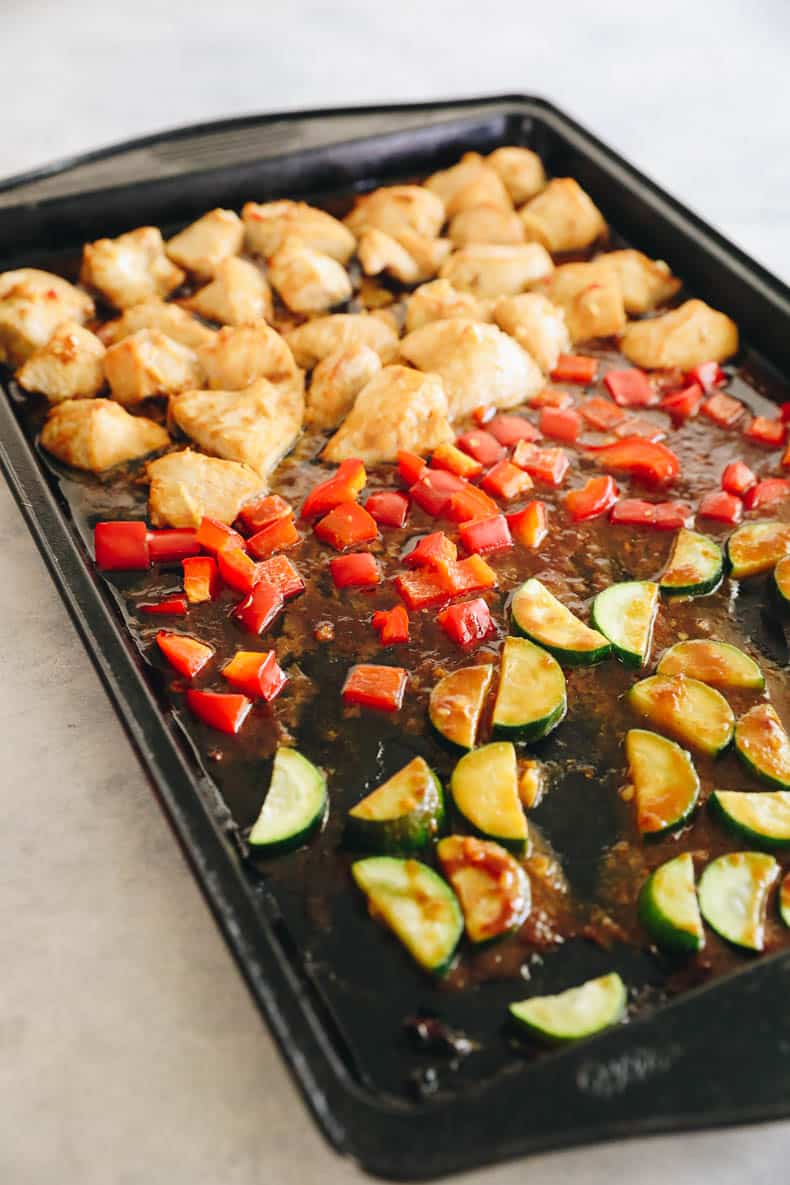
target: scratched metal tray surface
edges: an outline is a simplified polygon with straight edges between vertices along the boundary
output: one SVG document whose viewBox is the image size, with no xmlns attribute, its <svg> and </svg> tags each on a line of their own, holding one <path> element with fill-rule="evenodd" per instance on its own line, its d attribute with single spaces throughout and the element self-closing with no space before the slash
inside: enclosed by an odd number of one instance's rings
<svg viewBox="0 0 790 1185">
<path fill-rule="evenodd" d="M 397 1179 L 421 1179 L 554 1147 L 639 1134 L 770 1119 L 790 1114 L 790 1013 L 786 1006 L 790 960 L 784 952 L 765 958 L 587 1042 L 530 1061 L 517 1055 L 440 1076 L 437 1091 L 413 1097 L 391 1086 L 410 1064 L 418 1075 L 427 1060 L 380 1029 L 375 1010 L 356 1007 L 352 1025 L 302 957 L 297 909 L 244 863 L 226 810 L 194 749 L 166 711 L 124 624 L 119 601 L 93 568 L 86 522 L 69 499 L 68 483 L 43 462 L 10 389 L 0 404 L 0 460 L 4 473 L 236 960 L 322 1131 L 335 1147 L 374 1174 Z M 723 308 L 738 321 L 751 348 L 778 372 L 790 370 L 790 291 L 554 106 L 524 95 L 433 104 L 278 114 L 187 128 L 135 141 L 0 183 L 0 269 L 69 257 L 83 241 L 147 222 L 181 225 L 210 207 L 285 196 L 317 200 L 432 171 L 471 149 L 489 151 L 502 143 L 523 143 L 540 151 L 552 173 L 575 175 L 620 234 L 654 256 L 667 259 L 694 293 Z M 495 984 L 489 997 L 469 992 L 471 1012 L 445 998 L 449 1017 L 501 1010 Z M 411 1011 L 420 1003 L 420 977 L 410 969 L 392 987 Z M 360 950 L 334 953 L 368 965 L 361 981 L 377 982 L 378 939 L 359 961 Z"/>
</svg>

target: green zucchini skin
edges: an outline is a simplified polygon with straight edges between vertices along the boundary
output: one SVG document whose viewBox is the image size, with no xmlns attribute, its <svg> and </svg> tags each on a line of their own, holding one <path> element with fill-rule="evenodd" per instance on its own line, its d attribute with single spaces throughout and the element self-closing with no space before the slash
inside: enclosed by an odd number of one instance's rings
<svg viewBox="0 0 790 1185">
<path fill-rule="evenodd" d="M 441 832 L 445 818 L 445 808 L 443 788 L 436 774 L 419 756 L 373 791 L 352 809 L 347 816 L 344 835 L 344 846 L 356 850 L 394 854 L 400 852 L 418 851 L 434 841 Z M 378 795 L 379 799 L 389 791 L 391 797 L 397 802 L 399 790 L 409 801 L 409 810 L 386 817 L 371 818 L 357 812 Z"/>
<path fill-rule="evenodd" d="M 638 899 L 638 912 L 640 920 L 658 946 L 667 953 L 684 956 L 696 954 L 704 946 L 704 932 L 696 897 L 693 861 L 690 853 L 684 853 L 660 866 L 652 872 L 643 886 Z M 676 904 L 673 910 L 671 898 L 675 894 Z"/>
<path fill-rule="evenodd" d="M 779 865 L 773 857 L 761 852 L 741 851 L 726 854 L 715 859 L 707 865 L 700 879 L 698 893 L 701 914 L 709 926 L 721 937 L 734 945 L 747 950 L 760 951 L 764 949 L 765 929 L 765 907 L 768 893 L 779 876 Z"/>
<path fill-rule="evenodd" d="M 757 705 L 744 714 L 736 723 L 734 739 L 736 753 L 744 765 L 756 778 L 775 789 L 790 790 L 790 740 L 773 706 L 767 703 Z"/>
<path fill-rule="evenodd" d="M 731 644 L 707 639 L 690 639 L 674 644 L 663 653 L 656 669 L 656 674 L 671 675 L 683 674 L 716 688 L 745 688 L 755 690 L 764 690 L 765 678 L 757 663 L 743 651 Z"/>
<path fill-rule="evenodd" d="M 765 791 L 756 793 L 723 791 L 713 791 L 708 801 L 708 807 L 714 817 L 731 831 L 759 847 L 771 850 L 782 850 L 790 848 L 790 793 L 782 790 L 771 792 Z M 772 810 L 777 817 L 772 820 L 753 817 Z"/>
<path fill-rule="evenodd" d="M 476 834 L 495 842 L 507 850 L 521 855 L 525 850 L 528 842 L 528 826 L 518 792 L 518 776 L 515 750 L 512 744 L 500 741 L 483 746 L 464 755 L 457 764 L 450 778 L 450 791 L 454 807 L 458 814 Z"/>
<path fill-rule="evenodd" d="M 684 825 L 695 811 L 700 791 L 700 782 L 690 754 L 682 746 L 662 735 L 646 729 L 630 729 L 626 735 L 626 751 L 629 764 L 629 773 L 634 786 L 637 810 L 637 826 L 645 839 L 657 839 Z M 675 808 L 673 813 L 667 812 L 667 798 L 675 794 Z"/>
<path fill-rule="evenodd" d="M 482 710 L 493 678 L 493 665 L 481 664 L 473 667 L 460 668 L 443 677 L 432 689 L 429 702 L 429 717 L 433 727 L 441 737 L 456 749 L 468 750 L 473 749 Z"/>
<path fill-rule="evenodd" d="M 671 676 L 654 675 L 639 681 L 630 688 L 627 697 L 632 708 L 655 727 L 669 732 L 683 744 L 717 756 L 729 746 L 733 738 L 735 720 L 729 704 L 720 693 L 708 685 L 684 675 Z"/>
<path fill-rule="evenodd" d="M 613 972 L 554 996 L 532 997 L 509 1006 L 510 1017 L 518 1028 L 540 1041 L 555 1045 L 567 1044 L 593 1035 L 617 1023 L 624 1015 L 627 1003 L 626 988 L 619 975 Z"/>
<path fill-rule="evenodd" d="M 726 556 L 730 577 L 735 580 L 742 580 L 754 575 L 773 570 L 783 557 L 790 554 L 790 525 L 777 521 L 766 521 L 742 524 L 730 536 L 727 543 Z"/>
<path fill-rule="evenodd" d="M 513 595 L 510 608 L 513 632 L 544 648 L 558 660 L 568 666 L 584 666 L 597 664 L 610 656 L 612 648 L 610 642 L 599 630 L 588 627 L 559 601 L 539 580 L 532 578 L 520 586 Z M 544 611 L 552 608 L 557 618 L 553 626 L 546 627 L 540 624 L 541 614 L 534 612 L 539 605 Z M 561 641 L 563 631 L 566 635 L 567 645 Z M 577 641 L 574 646 L 574 633 Z"/>
<path fill-rule="evenodd" d="M 502 652 L 499 686 L 495 702 L 492 722 L 494 735 L 503 739 L 511 739 L 529 742 L 546 737 L 563 719 L 567 710 L 567 699 L 565 677 L 557 660 L 545 649 L 523 637 L 507 637 Z M 536 711 L 536 688 L 540 691 L 539 707 Z"/>
<path fill-rule="evenodd" d="M 782 879 L 777 897 L 777 906 L 780 918 L 786 927 L 790 928 L 790 873 L 787 873 Z"/>
<path fill-rule="evenodd" d="M 678 531 L 667 568 L 659 580 L 661 592 L 668 596 L 699 596 L 706 595 L 716 590 L 722 581 L 724 573 L 724 556 L 718 544 L 710 537 L 682 528 Z"/>
<path fill-rule="evenodd" d="M 591 619 L 595 628 L 609 640 L 615 655 L 624 665 L 638 669 L 645 665 L 649 656 L 652 640 L 653 627 L 658 607 L 659 586 L 653 582 L 641 581 L 628 581 L 611 585 L 596 596 L 592 606 Z M 626 638 L 626 632 L 630 609 L 633 622 L 633 610 L 638 607 L 642 612 L 638 637 Z"/>
<path fill-rule="evenodd" d="M 249 834 L 247 841 L 252 854 L 270 856 L 280 854 L 302 846 L 321 825 L 325 817 L 328 805 L 327 784 L 323 773 L 296 750 L 284 747 L 276 751 L 270 787 L 258 817 Z"/>
</svg>

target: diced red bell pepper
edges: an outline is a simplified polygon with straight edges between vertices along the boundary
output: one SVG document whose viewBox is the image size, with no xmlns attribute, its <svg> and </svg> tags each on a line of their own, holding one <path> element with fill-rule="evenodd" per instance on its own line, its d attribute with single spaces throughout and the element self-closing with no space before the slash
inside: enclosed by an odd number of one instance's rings
<svg viewBox="0 0 790 1185">
<path fill-rule="evenodd" d="M 705 495 L 701 501 L 698 511 L 699 517 L 706 518 L 725 523 L 732 524 L 739 522 L 742 516 L 743 504 L 740 498 L 723 490 L 714 490 Z"/>
<path fill-rule="evenodd" d="M 488 637 L 495 629 L 488 604 L 481 597 L 472 600 L 450 606 L 438 614 L 437 621 L 449 638 L 460 646 L 467 647 Z"/>
<path fill-rule="evenodd" d="M 398 491 L 388 491 L 380 490 L 370 494 L 365 504 L 365 508 L 380 526 L 403 527 L 406 522 L 409 506 L 409 500 L 406 495 Z"/>
<path fill-rule="evenodd" d="M 716 361 L 709 361 L 698 365 L 687 372 L 686 377 L 687 381 L 698 384 L 706 393 L 726 382 L 726 374 Z"/>
<path fill-rule="evenodd" d="M 599 396 L 592 396 L 583 402 L 579 409 L 582 415 L 593 428 L 602 431 L 609 431 L 621 423 L 626 418 L 625 413 L 610 400 Z"/>
<path fill-rule="evenodd" d="M 316 518 L 326 514 L 341 505 L 354 502 L 366 483 L 366 471 L 363 462 L 358 459 L 349 459 L 343 461 L 331 477 L 317 484 L 307 496 L 302 506 L 301 515 L 303 519 Z"/>
<path fill-rule="evenodd" d="M 790 444 L 785 451 L 782 457 L 781 462 L 781 467 L 786 468 L 790 467 Z"/>
<path fill-rule="evenodd" d="M 259 580 L 249 595 L 234 608 L 233 615 L 249 633 L 260 634 L 269 628 L 283 608 L 284 600 L 280 590 L 266 580 Z"/>
<path fill-rule="evenodd" d="M 423 474 L 428 468 L 427 463 L 419 456 L 406 450 L 399 450 L 397 454 L 399 475 L 407 486 L 411 486 L 420 479 Z"/>
<path fill-rule="evenodd" d="M 437 446 L 431 457 L 430 466 L 435 469 L 445 470 L 470 480 L 479 477 L 483 471 L 483 467 L 481 463 L 452 444 L 444 443 Z"/>
<path fill-rule="evenodd" d="M 397 711 L 401 706 L 408 678 L 408 672 L 402 668 L 365 664 L 361 664 L 351 667 L 343 684 L 342 695 L 344 703 L 358 705 L 384 711 Z"/>
<path fill-rule="evenodd" d="M 284 600 L 288 600 L 304 591 L 305 584 L 301 576 L 288 557 L 283 554 L 279 554 L 259 563 L 260 579 L 274 586 L 280 593 Z"/>
<path fill-rule="evenodd" d="M 651 526 L 655 525 L 655 504 L 639 499 L 624 499 L 615 503 L 611 509 L 610 522 L 616 525 L 628 525 Z"/>
<path fill-rule="evenodd" d="M 172 667 L 182 675 L 191 679 L 204 668 L 214 654 L 214 648 L 197 639 L 170 631 L 160 630 L 156 637 L 156 643 Z"/>
<path fill-rule="evenodd" d="M 242 548 L 227 548 L 220 551 L 217 555 L 217 561 L 220 575 L 224 583 L 235 590 L 249 594 L 261 576 L 260 568 Z"/>
<path fill-rule="evenodd" d="M 373 628 L 379 633 L 379 642 L 384 646 L 409 642 L 409 618 L 406 609 L 400 604 L 391 609 L 378 611 L 373 614 L 372 621 Z"/>
<path fill-rule="evenodd" d="M 731 494 L 741 496 L 752 486 L 756 483 L 757 478 L 751 468 L 741 461 L 735 461 L 727 465 L 723 472 L 721 482 L 722 489 Z"/>
<path fill-rule="evenodd" d="M 667 434 L 663 427 L 644 417 L 630 417 L 614 429 L 615 436 L 620 437 L 637 436 L 650 441 L 656 442 L 665 438 Z"/>
<path fill-rule="evenodd" d="M 196 534 L 197 541 L 204 550 L 217 555 L 227 547 L 244 549 L 245 542 L 242 536 L 230 527 L 215 519 L 204 516 L 201 521 Z"/>
<path fill-rule="evenodd" d="M 693 524 L 694 516 L 693 508 L 687 503 L 679 501 L 673 502 L 661 502 L 655 504 L 655 515 L 654 526 L 660 530 L 674 530 L 684 527 L 689 527 Z"/>
<path fill-rule="evenodd" d="M 597 359 L 586 356 L 561 354 L 551 374 L 552 381 L 588 385 L 594 382 L 597 373 L 598 365 Z"/>
<path fill-rule="evenodd" d="M 473 409 L 471 414 L 474 421 L 477 425 L 481 427 L 486 424 L 494 417 L 496 409 L 491 405 L 479 405 Z"/>
<path fill-rule="evenodd" d="M 540 438 L 540 434 L 537 428 L 525 418 L 513 415 L 498 414 L 487 424 L 487 430 L 503 446 L 510 447 L 516 444 L 520 440 L 534 441 Z"/>
<path fill-rule="evenodd" d="M 782 420 L 786 422 L 790 420 L 790 402 L 784 402 L 779 405 L 779 412 Z"/>
<path fill-rule="evenodd" d="M 451 591 L 453 596 L 483 591 L 496 587 L 497 583 L 496 573 L 484 559 L 478 554 L 472 554 L 461 561 L 457 562 L 452 571 L 452 586 Z"/>
<path fill-rule="evenodd" d="M 216 560 L 209 556 L 186 557 L 182 562 L 184 591 L 189 604 L 203 603 L 214 599 L 219 589 L 219 575 Z"/>
<path fill-rule="evenodd" d="M 543 435 L 569 443 L 574 442 L 578 437 L 582 429 L 582 420 L 578 412 L 574 408 L 561 409 L 550 407 L 544 407 L 541 412 L 539 422 L 540 429 Z"/>
<path fill-rule="evenodd" d="M 609 371 L 604 377 L 604 383 L 616 403 L 622 407 L 650 406 L 656 404 L 660 397 L 653 387 L 645 373 L 636 367 L 627 369 Z"/>
<path fill-rule="evenodd" d="M 368 552 L 357 552 L 334 557 L 330 561 L 330 570 L 335 586 L 339 589 L 350 587 L 362 587 L 366 588 L 378 586 L 382 579 L 380 567 L 374 556 Z"/>
<path fill-rule="evenodd" d="M 346 502 L 337 506 L 315 525 L 316 536 L 323 542 L 339 551 L 373 541 L 379 536 L 376 522 L 366 509 L 355 502 Z"/>
<path fill-rule="evenodd" d="M 513 456 L 513 462 L 528 473 L 536 481 L 555 487 L 559 487 L 563 481 L 570 464 L 567 454 L 560 448 L 539 449 L 534 445 L 527 442 L 520 442 L 516 447 Z"/>
<path fill-rule="evenodd" d="M 457 447 L 482 464 L 489 467 L 505 456 L 505 449 L 491 432 L 481 429 L 473 429 L 458 437 L 456 441 Z"/>
<path fill-rule="evenodd" d="M 682 389 L 670 392 L 661 400 L 660 407 L 677 423 L 696 416 L 704 397 L 702 387 L 697 383 L 691 383 Z"/>
<path fill-rule="evenodd" d="M 245 528 L 251 533 L 259 531 L 279 520 L 293 518 L 293 510 L 290 504 L 283 498 L 276 494 L 272 494 L 261 498 L 243 507 L 240 512 L 238 518 Z"/>
<path fill-rule="evenodd" d="M 607 512 L 614 505 L 619 491 L 613 478 L 609 476 L 591 477 L 583 487 L 571 490 L 565 495 L 565 505 L 568 512 L 575 521 L 588 520 L 599 516 Z"/>
<path fill-rule="evenodd" d="M 442 531 L 432 533 L 422 537 L 411 551 L 403 559 L 405 566 L 415 568 L 426 567 L 432 570 L 445 579 L 457 558 L 457 549 L 455 543 Z"/>
<path fill-rule="evenodd" d="M 221 693 L 190 688 L 186 693 L 186 701 L 193 714 L 203 723 L 221 732 L 232 735 L 238 733 L 252 706 L 251 700 L 244 695 Z"/>
<path fill-rule="evenodd" d="M 717 392 L 704 402 L 701 409 L 705 415 L 721 427 L 731 427 L 739 420 L 745 410 L 744 405 L 739 401 L 721 392 Z"/>
<path fill-rule="evenodd" d="M 117 570 L 134 570 L 147 569 L 150 565 L 149 542 L 149 531 L 145 522 L 113 521 L 98 522 L 94 528 L 94 541 L 95 561 L 98 568 L 104 571 Z"/>
<path fill-rule="evenodd" d="M 245 695 L 253 699 L 260 698 L 267 702 L 274 700 L 288 681 L 288 677 L 277 662 L 275 650 L 269 650 L 264 652 L 239 650 L 222 669 L 221 673 L 224 678 Z"/>
<path fill-rule="evenodd" d="M 417 571 L 399 574 L 394 580 L 396 591 L 408 608 L 413 611 L 441 606 L 447 602 L 453 594 L 448 586 L 434 570 L 422 569 Z"/>
<path fill-rule="evenodd" d="M 159 615 L 186 616 L 188 610 L 187 599 L 182 596 L 173 596 L 157 602 L 144 602 L 137 605 L 138 612 L 149 615 Z"/>
<path fill-rule="evenodd" d="M 749 423 L 744 431 L 744 435 L 752 441 L 772 447 L 780 447 L 784 444 L 786 435 L 786 424 L 780 419 L 773 419 L 756 415 Z"/>
<path fill-rule="evenodd" d="M 745 508 L 750 511 L 783 499 L 790 494 L 790 480 L 781 478 L 769 478 L 759 481 L 746 492 L 743 499 Z"/>
<path fill-rule="evenodd" d="M 567 391 L 556 388 L 547 387 L 537 393 L 528 400 L 530 407 L 537 409 L 542 409 L 547 407 L 561 410 L 570 407 L 573 403 L 573 395 Z"/>
<path fill-rule="evenodd" d="M 462 478 L 443 470 L 426 469 L 415 484 L 411 486 L 409 492 L 412 499 L 420 508 L 433 517 L 441 516 L 445 511 L 452 495 L 471 487 Z"/>
<path fill-rule="evenodd" d="M 494 465 L 486 474 L 481 484 L 486 491 L 494 496 L 506 501 L 510 501 L 520 497 L 531 489 L 533 484 L 530 475 L 508 460 L 503 460 Z"/>
<path fill-rule="evenodd" d="M 548 515 L 546 505 L 541 501 L 531 501 L 525 508 L 506 516 L 512 537 L 527 548 L 534 549 L 538 547 L 548 533 Z"/>
<path fill-rule="evenodd" d="M 248 539 L 247 545 L 252 554 L 259 559 L 264 559 L 276 552 L 287 549 L 301 542 L 301 537 L 291 517 L 284 517 L 273 521 L 259 530 Z"/>
<path fill-rule="evenodd" d="M 451 496 L 444 510 L 444 516 L 454 523 L 459 523 L 499 511 L 497 503 L 486 493 L 480 488 L 467 484 L 459 491 Z"/>
<path fill-rule="evenodd" d="M 197 539 L 195 530 L 187 529 L 164 529 L 149 531 L 148 536 L 149 555 L 152 563 L 158 563 L 179 562 L 185 558 L 197 556 L 201 549 Z"/>
<path fill-rule="evenodd" d="M 598 463 L 604 468 L 619 472 L 627 472 L 644 481 L 656 484 L 669 484 L 678 475 L 680 466 L 678 457 L 663 444 L 649 441 L 639 437 L 629 437 L 615 443 L 609 444 L 595 450 Z"/>
<path fill-rule="evenodd" d="M 488 517 L 476 519 L 461 525 L 459 531 L 461 541 L 466 550 L 471 553 L 483 554 L 508 548 L 513 545 L 512 539 L 507 521 L 503 513 Z"/>
</svg>

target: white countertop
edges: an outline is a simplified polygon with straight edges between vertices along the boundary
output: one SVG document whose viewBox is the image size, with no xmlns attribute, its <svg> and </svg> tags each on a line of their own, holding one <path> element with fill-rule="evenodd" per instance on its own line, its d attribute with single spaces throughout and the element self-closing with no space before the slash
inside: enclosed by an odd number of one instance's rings
<svg viewBox="0 0 790 1185">
<path fill-rule="evenodd" d="M 194 883 L 10 496 L 0 482 L 0 693 L 3 847 L 0 869 L 0 1181 L 13 1185 L 342 1185 L 361 1176 L 326 1146 L 294 1089 Z M 0 146 L 0 177 L 66 154 L 168 126 L 221 116 L 287 108 L 523 91 L 549 96 L 781 276 L 790 277 L 790 74 L 787 61 L 790 8 L 780 0 L 757 5 L 669 0 L 654 6 L 607 2 L 591 5 L 488 2 L 482 16 L 477 6 L 403 0 L 388 10 L 356 0 L 340 5 L 138 0 L 133 6 L 19 0 L 4 5 L 0 58 L 6 107 Z M 609 1185 L 635 1169 L 641 1185 L 745 1185 L 785 1180 L 790 1123 L 654 1139 L 564 1152 L 469 1175 L 476 1185 L 509 1185 L 528 1177 L 532 1185 Z"/>
</svg>

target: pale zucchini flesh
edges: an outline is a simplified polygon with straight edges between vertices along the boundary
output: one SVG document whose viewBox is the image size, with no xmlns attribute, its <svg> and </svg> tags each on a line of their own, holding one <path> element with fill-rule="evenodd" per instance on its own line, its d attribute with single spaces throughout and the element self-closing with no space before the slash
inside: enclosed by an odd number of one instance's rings
<svg viewBox="0 0 790 1185">
<path fill-rule="evenodd" d="M 434 728 L 447 740 L 461 748 L 471 749 L 474 745 L 485 700 L 492 681 L 493 667 L 489 663 L 462 668 L 442 677 L 432 690 L 429 703 L 429 717 Z"/>
<path fill-rule="evenodd" d="M 778 894 L 778 908 L 780 916 L 785 926 L 790 927 L 790 873 L 786 873 L 781 882 Z"/>
<path fill-rule="evenodd" d="M 634 787 L 637 813 L 637 823 L 640 833 L 658 836 L 683 824 L 692 814 L 699 796 L 700 782 L 689 753 L 678 744 L 652 731 L 641 729 L 630 729 L 626 737 L 626 751 L 631 781 Z"/>
<path fill-rule="evenodd" d="M 709 804 L 711 811 L 729 827 L 760 847 L 775 848 L 790 848 L 790 791 L 741 792 L 733 791 L 715 791 L 710 795 Z"/>
<path fill-rule="evenodd" d="M 476 831 L 512 850 L 523 851 L 528 838 L 528 826 L 519 795 L 517 763 L 515 749 L 510 742 L 494 742 L 465 754 L 456 765 L 450 780 L 450 791 L 456 809 Z"/>
<path fill-rule="evenodd" d="M 773 576 L 774 586 L 782 608 L 786 610 L 790 605 L 790 556 L 786 556 L 778 562 L 774 570 Z"/>
<path fill-rule="evenodd" d="M 779 875 L 779 866 L 773 857 L 762 852 L 742 851 L 720 856 L 707 865 L 700 879 L 699 888 L 700 911 L 705 920 L 722 938 L 744 949 L 760 951 L 764 948 L 765 932 L 765 909 L 768 895 Z"/>
<path fill-rule="evenodd" d="M 764 702 L 752 708 L 739 719 L 735 728 L 735 749 L 747 769 L 762 781 L 777 788 L 790 790 L 790 739 L 778 715 L 772 705 Z"/>
<path fill-rule="evenodd" d="M 682 675 L 671 676 L 655 675 L 638 682 L 629 690 L 628 697 L 631 706 L 636 713 L 649 721 L 654 727 L 670 733 L 682 743 L 715 756 L 725 749 L 732 739 L 734 730 L 734 716 L 728 703 L 719 692 L 698 680 Z"/>
<path fill-rule="evenodd" d="M 507 637 L 502 650 L 499 685 L 495 702 L 492 722 L 495 733 L 527 741 L 541 739 L 562 721 L 567 707 L 565 677 L 557 660 L 544 649 L 525 638 Z"/>
<path fill-rule="evenodd" d="M 300 846 L 321 823 L 326 813 L 327 801 L 326 779 L 321 771 L 297 751 L 290 748 L 280 747 L 275 754 L 271 782 L 259 815 L 248 836 L 248 843 L 256 852 L 273 854 Z"/>
<path fill-rule="evenodd" d="M 729 538 L 727 546 L 727 555 L 732 579 L 741 580 L 765 572 L 773 570 L 780 560 L 790 553 L 790 524 L 774 521 L 747 523 L 737 528 Z"/>
<path fill-rule="evenodd" d="M 498 844 L 470 836 L 453 835 L 444 838 L 437 845 L 437 856 L 443 871 L 458 897 L 464 917 L 467 937 L 475 944 L 486 943 L 517 929 L 528 915 L 531 904 L 531 886 L 525 871 L 513 856 Z"/>
<path fill-rule="evenodd" d="M 674 644 L 662 656 L 657 667 L 657 673 L 665 675 L 686 675 L 716 688 L 741 688 L 761 690 L 766 686 L 763 674 L 757 663 L 740 649 L 732 644 L 706 639 L 691 639 Z"/>
<path fill-rule="evenodd" d="M 442 787 L 436 775 L 421 756 L 413 760 L 356 804 L 349 813 L 346 825 L 345 841 L 348 846 L 383 852 L 393 852 L 418 850 L 436 838 L 443 822 L 444 808 Z"/>
<path fill-rule="evenodd" d="M 627 1000 L 625 985 L 617 973 L 610 973 L 556 995 L 532 998 L 510 1005 L 509 1012 L 517 1024 L 539 1039 L 552 1043 L 564 1043 L 588 1037 L 617 1023 L 624 1016 Z"/>
<path fill-rule="evenodd" d="M 721 549 L 716 541 L 700 533 L 681 528 L 678 532 L 666 569 L 660 579 L 660 590 L 667 595 L 699 596 L 707 594 L 715 590 L 721 582 L 723 575 L 724 559 Z"/>
<path fill-rule="evenodd" d="M 640 893 L 638 904 L 640 920 L 661 949 L 673 954 L 694 954 L 704 946 L 704 931 L 696 894 L 693 859 L 690 853 L 684 853 L 657 867 L 647 879 Z"/>
<path fill-rule="evenodd" d="M 626 581 L 612 585 L 597 595 L 592 608 L 592 620 L 594 625 L 610 642 L 616 656 L 626 665 L 637 667 L 645 665 L 649 656 L 653 630 L 659 599 L 659 587 L 655 582 L 639 581 Z"/>
<path fill-rule="evenodd" d="M 611 645 L 602 633 L 586 625 L 547 589 L 540 580 L 533 578 L 528 580 L 514 593 L 511 604 L 511 615 L 514 631 L 526 637 L 546 649 L 558 659 L 568 665 L 587 665 L 599 662 L 610 655 Z"/>
</svg>

